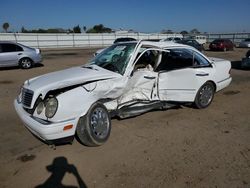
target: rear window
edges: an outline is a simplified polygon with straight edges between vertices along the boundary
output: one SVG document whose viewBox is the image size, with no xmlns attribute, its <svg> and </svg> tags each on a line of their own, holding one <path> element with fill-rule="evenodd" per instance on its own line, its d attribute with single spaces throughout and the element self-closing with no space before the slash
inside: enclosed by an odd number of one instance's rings
<svg viewBox="0 0 250 188">
<path fill-rule="evenodd" d="M 119 38 L 115 40 L 114 43 L 123 42 L 136 41 L 136 39 L 132 38 Z"/>
</svg>

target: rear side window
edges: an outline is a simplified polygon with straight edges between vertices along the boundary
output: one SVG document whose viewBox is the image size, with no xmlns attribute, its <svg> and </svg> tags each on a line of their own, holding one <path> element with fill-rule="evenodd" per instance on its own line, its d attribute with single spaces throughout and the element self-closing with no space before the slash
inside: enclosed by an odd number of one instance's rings
<svg viewBox="0 0 250 188">
<path fill-rule="evenodd" d="M 168 48 L 169 52 L 163 52 L 162 54 L 162 58 L 161 62 L 157 68 L 156 69 L 157 73 L 159 71 L 167 71 L 192 67 L 198 68 L 199 67 L 211 67 L 209 61 L 200 54 L 192 50 L 188 49 L 169 49 Z"/>
<path fill-rule="evenodd" d="M 16 51 L 23 51 L 23 48 L 17 45 L 16 46 Z"/>
<path fill-rule="evenodd" d="M 2 48 L 2 52 L 10 52 L 23 51 L 23 49 L 21 47 L 14 44 L 9 44 L 5 43 L 7 44 L 1 44 Z"/>
<path fill-rule="evenodd" d="M 171 49 L 170 52 L 163 52 L 162 56 L 162 60 L 158 67 L 157 67 L 156 71 L 168 70 L 172 70 L 185 68 L 193 66 L 193 54 L 191 50 L 185 49 Z"/>
<path fill-rule="evenodd" d="M 210 64 L 207 59 L 204 58 L 201 54 L 194 52 L 194 66 L 202 67 L 206 67 L 211 65 Z"/>
</svg>

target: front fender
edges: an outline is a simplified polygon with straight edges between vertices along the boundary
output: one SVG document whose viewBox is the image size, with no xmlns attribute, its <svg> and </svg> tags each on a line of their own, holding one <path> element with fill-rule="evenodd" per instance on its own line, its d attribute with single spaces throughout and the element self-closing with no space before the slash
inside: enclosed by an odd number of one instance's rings
<svg viewBox="0 0 250 188">
<path fill-rule="evenodd" d="M 76 88 L 68 91 L 57 96 L 58 104 L 58 108 L 56 113 L 53 118 L 49 119 L 52 121 L 63 121 L 65 120 L 78 118 L 86 114 L 91 105 L 97 101 L 99 99 L 93 93 L 93 92 L 85 90 L 83 87 L 78 87 Z"/>
</svg>

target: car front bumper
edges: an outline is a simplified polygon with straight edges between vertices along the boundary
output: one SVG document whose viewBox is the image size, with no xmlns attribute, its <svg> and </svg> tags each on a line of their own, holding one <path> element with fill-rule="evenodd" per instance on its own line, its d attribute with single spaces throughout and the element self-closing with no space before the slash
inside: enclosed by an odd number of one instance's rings
<svg viewBox="0 0 250 188">
<path fill-rule="evenodd" d="M 15 100 L 14 103 L 15 109 L 17 113 L 20 118 L 24 123 L 25 127 L 29 129 L 32 133 L 41 139 L 45 141 L 49 141 L 70 137 L 75 135 L 75 132 L 78 121 L 78 118 L 63 121 L 59 122 L 48 122 L 50 123 L 44 121 L 34 117 L 28 113 L 23 109 L 22 104 Z M 70 129 L 64 130 L 65 127 L 70 125 L 74 126 Z"/>
<path fill-rule="evenodd" d="M 36 64 L 38 64 L 42 62 L 43 60 L 41 55 L 40 54 L 34 57 L 36 58 L 33 58 L 33 62 Z"/>
</svg>

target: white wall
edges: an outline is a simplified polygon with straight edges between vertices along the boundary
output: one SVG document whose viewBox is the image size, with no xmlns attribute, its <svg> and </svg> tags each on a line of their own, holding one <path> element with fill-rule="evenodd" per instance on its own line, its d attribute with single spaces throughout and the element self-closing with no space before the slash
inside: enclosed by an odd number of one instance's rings
<svg viewBox="0 0 250 188">
<path fill-rule="evenodd" d="M 78 34 L 53 34 L 19 33 L 0 33 L 0 41 L 11 41 L 20 43 L 31 47 L 46 48 L 52 48 L 75 47 L 101 47 L 111 45 L 116 38 L 125 37 L 132 37 L 138 40 L 143 39 L 163 39 L 169 37 L 182 37 L 182 34 L 152 34 L 136 33 L 120 34 L 110 33 L 88 34 L 84 33 Z"/>
</svg>

